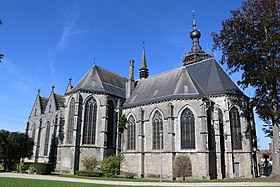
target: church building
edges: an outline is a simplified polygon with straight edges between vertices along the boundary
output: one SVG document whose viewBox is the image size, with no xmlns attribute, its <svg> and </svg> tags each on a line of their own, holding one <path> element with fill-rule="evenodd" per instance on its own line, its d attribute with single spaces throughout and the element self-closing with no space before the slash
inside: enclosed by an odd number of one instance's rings
<svg viewBox="0 0 280 187">
<path fill-rule="evenodd" d="M 122 76 L 98 66 L 94 65 L 76 85 L 72 85 L 70 78 L 66 91 L 63 95 L 55 93 L 54 85 L 48 98 L 41 96 L 39 90 L 27 123 L 26 131 L 34 141 L 34 153 L 29 162 L 51 162 L 58 172 L 74 173 L 75 171 L 84 169 L 81 160 L 94 155 L 99 161 L 108 156 L 123 153 L 125 160 L 121 167 L 121 171 L 134 173 L 139 177 L 157 177 L 162 173 L 164 179 L 174 179 L 175 159 L 182 154 L 189 158 L 191 165 L 191 178 L 196 179 L 229 178 L 241 177 L 252 178 L 254 171 L 255 159 L 253 153 L 256 140 L 253 113 L 249 103 L 249 99 L 234 83 L 211 55 L 202 50 L 199 41 L 201 34 L 194 23 L 190 36 L 193 42 L 191 50 L 183 59 L 182 66 L 150 77 L 144 49 L 138 80 L 134 76 L 134 60 L 130 61 L 128 78 Z M 122 129 L 118 128 L 119 112 L 127 118 L 126 128 Z"/>
</svg>

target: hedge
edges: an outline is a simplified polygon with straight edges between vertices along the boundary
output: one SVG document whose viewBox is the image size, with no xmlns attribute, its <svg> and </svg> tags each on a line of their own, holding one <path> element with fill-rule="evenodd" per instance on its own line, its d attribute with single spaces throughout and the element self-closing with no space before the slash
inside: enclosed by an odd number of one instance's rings
<svg viewBox="0 0 280 187">
<path fill-rule="evenodd" d="M 95 170 L 79 170 L 81 171 L 76 171 L 75 174 L 79 176 L 83 176 L 96 177 L 101 177 L 103 176 L 103 172 Z"/>
</svg>

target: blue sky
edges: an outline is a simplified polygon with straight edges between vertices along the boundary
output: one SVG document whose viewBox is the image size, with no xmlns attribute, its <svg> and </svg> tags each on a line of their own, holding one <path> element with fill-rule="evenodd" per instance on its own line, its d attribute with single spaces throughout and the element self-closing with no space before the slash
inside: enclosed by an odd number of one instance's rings
<svg viewBox="0 0 280 187">
<path fill-rule="evenodd" d="M 64 94 L 69 77 L 73 78 L 73 85 L 77 83 L 82 77 L 95 63 L 100 66 L 124 76 L 128 76 L 128 64 L 130 59 L 135 59 L 135 74 L 137 78 L 141 59 L 142 47 L 142 42 L 145 41 L 146 54 L 148 66 L 151 75 L 172 69 L 181 66 L 184 54 L 190 50 L 192 43 L 188 33 L 192 30 L 192 10 L 195 10 L 197 26 L 202 34 L 200 44 L 205 51 L 211 52 L 212 43 L 211 32 L 218 32 L 221 27 L 221 21 L 230 17 L 230 11 L 239 8 L 242 2 L 241 0 L 228 1 L 220 0 L 207 1 L 203 0 L 81 0 L 77 1 L 71 0 L 0 0 L 0 18 L 3 23 L 0 27 L 0 52 L 6 56 L 0 66 L 0 128 L 12 131 L 24 131 L 25 127 L 39 88 L 42 96 L 49 97 L 52 85 L 55 85 L 55 93 Z M 270 140 L 266 138 L 261 130 L 263 122 L 256 117 L 259 145 L 263 148 L 267 148 Z M 240 74 L 234 74 L 230 76 L 235 82 L 240 78 Z M 253 96 L 253 89 L 248 89 L 244 92 L 249 96 Z M 220 52 L 214 52 L 215 58 L 219 60 Z"/>
</svg>

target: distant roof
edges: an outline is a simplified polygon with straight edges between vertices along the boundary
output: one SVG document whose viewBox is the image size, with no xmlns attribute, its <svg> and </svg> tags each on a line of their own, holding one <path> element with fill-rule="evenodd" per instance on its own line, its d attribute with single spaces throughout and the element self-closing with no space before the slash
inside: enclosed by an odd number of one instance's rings
<svg viewBox="0 0 280 187">
<path fill-rule="evenodd" d="M 131 95 L 124 104 L 124 107 L 129 107 L 144 104 L 160 101 L 168 100 L 172 99 L 189 98 L 201 98 L 207 95 L 203 91 L 191 77 L 184 67 L 181 67 L 176 69 L 143 79 L 139 80 L 134 90 Z"/>
<path fill-rule="evenodd" d="M 242 93 L 238 87 L 236 85 L 229 77 L 220 66 L 214 58 L 210 58 L 202 61 L 187 65 L 185 67 L 192 77 L 200 86 L 207 95 L 223 94 L 230 93 L 238 94 Z"/>
<path fill-rule="evenodd" d="M 125 87 L 127 80 L 126 78 L 107 70 L 98 66 L 94 65 L 87 73 L 70 91 L 66 92 L 66 94 L 70 94 L 79 91 L 97 92 L 106 93 L 118 96 L 119 97 L 125 98 L 126 90 L 125 92 Z"/>
<path fill-rule="evenodd" d="M 148 104 L 154 102 L 163 101 L 173 99 L 202 98 L 207 98 L 211 95 L 224 94 L 232 93 L 237 94 L 243 93 L 240 90 L 219 65 L 213 58 L 209 59 L 205 60 L 184 66 L 176 69 L 143 79 L 139 80 L 135 88 L 130 97 L 124 102 L 124 107 L 131 107 L 144 104 Z"/>
</svg>

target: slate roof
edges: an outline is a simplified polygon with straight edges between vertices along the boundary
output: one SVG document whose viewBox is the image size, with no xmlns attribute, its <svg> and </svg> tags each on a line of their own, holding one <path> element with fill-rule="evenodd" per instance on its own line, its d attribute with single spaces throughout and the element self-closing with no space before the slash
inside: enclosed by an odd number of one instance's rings
<svg viewBox="0 0 280 187">
<path fill-rule="evenodd" d="M 236 85 L 228 76 L 213 57 L 202 61 L 187 65 L 185 67 L 192 77 L 200 86 L 208 96 L 211 95 L 223 94 L 230 93 L 236 94 L 238 93 L 242 93 L 238 87 Z"/>
<path fill-rule="evenodd" d="M 58 94 L 56 94 L 54 93 L 55 102 L 56 106 L 56 110 L 60 110 L 59 109 L 63 104 L 63 96 Z"/>
<path fill-rule="evenodd" d="M 194 98 L 207 98 L 211 95 L 226 94 L 230 93 L 237 94 L 243 93 L 240 90 L 219 65 L 212 57 L 208 59 L 191 64 L 176 69 L 143 79 L 139 80 L 135 88 L 130 97 L 124 102 L 124 107 L 131 107 L 144 104 L 161 101 L 173 99 Z"/>
<path fill-rule="evenodd" d="M 134 90 L 129 98 L 124 102 L 124 107 L 128 107 L 160 101 L 168 100 L 172 99 L 189 98 L 201 98 L 206 96 L 206 95 L 196 82 L 192 78 L 189 74 L 184 67 L 176 69 L 143 79 L 139 80 Z"/>
<path fill-rule="evenodd" d="M 126 78 L 116 74 L 98 66 L 94 65 L 80 81 L 69 91 L 65 94 L 70 94 L 79 91 L 98 92 L 102 93 L 106 93 L 118 96 L 119 97 L 125 98 L 125 94 L 126 94 L 125 88 L 127 80 Z"/>
<path fill-rule="evenodd" d="M 41 113 L 44 113 L 46 106 L 48 102 L 48 98 L 47 98 L 40 96 L 39 95 L 40 107 L 41 109 Z"/>
</svg>

